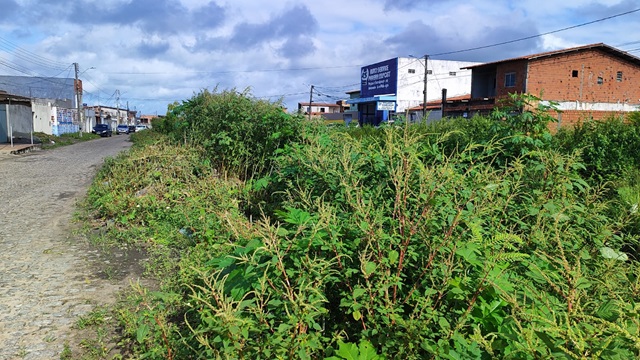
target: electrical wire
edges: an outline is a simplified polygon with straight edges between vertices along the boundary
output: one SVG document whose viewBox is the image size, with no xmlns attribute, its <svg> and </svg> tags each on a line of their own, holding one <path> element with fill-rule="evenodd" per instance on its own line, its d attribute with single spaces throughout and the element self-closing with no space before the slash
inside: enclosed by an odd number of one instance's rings
<svg viewBox="0 0 640 360">
<path fill-rule="evenodd" d="M 494 47 L 513 43 L 531 39 L 548 35 L 569 30 L 585 26 L 604 21 L 623 16 L 638 12 L 640 11 L 640 8 L 636 9 L 613 15 L 595 20 L 571 26 L 547 32 L 516 39 L 493 44 L 481 46 L 465 49 L 434 54 L 428 56 L 439 56 L 455 54 L 472 51 Z"/>
<path fill-rule="evenodd" d="M 59 70 L 65 69 L 68 64 L 49 59 L 35 53 L 26 50 L 22 48 L 8 40 L 0 36 L 0 48 L 13 53 L 17 57 L 23 60 L 31 62 L 40 66 L 49 68 Z"/>
</svg>

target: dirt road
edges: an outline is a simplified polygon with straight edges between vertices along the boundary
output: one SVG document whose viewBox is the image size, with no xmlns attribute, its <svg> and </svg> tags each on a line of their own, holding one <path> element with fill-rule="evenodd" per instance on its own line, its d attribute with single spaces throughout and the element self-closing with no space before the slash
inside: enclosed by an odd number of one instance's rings
<svg viewBox="0 0 640 360">
<path fill-rule="evenodd" d="M 107 261 L 81 239 L 72 237 L 71 222 L 77 199 L 83 196 L 105 157 L 114 156 L 130 146 L 129 137 L 122 135 L 99 139 L 51 150 L 37 151 L 21 155 L 0 155 L 0 285 L 0 359 L 59 359 L 66 343 L 71 342 L 75 331 L 72 327 L 80 316 L 92 310 L 95 305 L 111 301 L 123 285 L 109 280 L 102 280 L 96 273 L 96 263 Z"/>
</svg>

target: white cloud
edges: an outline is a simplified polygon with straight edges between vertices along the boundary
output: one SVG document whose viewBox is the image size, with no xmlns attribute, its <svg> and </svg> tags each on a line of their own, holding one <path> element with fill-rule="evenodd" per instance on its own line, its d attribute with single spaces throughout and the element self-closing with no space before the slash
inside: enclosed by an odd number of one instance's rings
<svg viewBox="0 0 640 360">
<path fill-rule="evenodd" d="M 15 55 L 19 48 L 45 59 L 65 64 L 78 62 L 82 69 L 96 68 L 85 73 L 86 100 L 114 105 L 113 92 L 120 90 L 123 101 L 144 111 L 165 113 L 167 104 L 175 100 L 186 100 L 202 89 L 215 87 L 243 89 L 250 86 L 255 96 L 285 95 L 286 105 L 295 110 L 297 101 L 307 101 L 310 84 L 333 88 L 336 95 L 359 81 L 359 66 L 398 56 L 443 53 L 509 41 L 571 26 L 639 7 L 636 0 L 583 2 L 578 0 L 475 1 L 466 3 L 448 0 L 419 1 L 409 0 L 297 1 L 293 0 L 271 3 L 255 0 L 222 1 L 184 0 L 99 1 L 78 0 L 72 5 L 54 0 L 9 0 L 14 7 L 15 16 L 0 22 L 0 52 L 2 57 L 45 75 L 61 73 L 36 61 L 30 63 Z M 590 43 L 603 42 L 614 45 L 637 41 L 640 25 L 635 19 L 638 13 L 571 30 L 497 47 L 447 55 L 448 59 L 486 61 Z M 89 15 L 97 9 L 111 9 L 102 16 Z M 15 74 L 12 70 L 0 65 L 0 73 Z M 8 45 L 3 39 L 9 40 L 17 46 Z M 23 23 L 31 23 L 32 27 L 24 28 Z M 279 69 L 287 71 L 257 71 Z"/>
</svg>

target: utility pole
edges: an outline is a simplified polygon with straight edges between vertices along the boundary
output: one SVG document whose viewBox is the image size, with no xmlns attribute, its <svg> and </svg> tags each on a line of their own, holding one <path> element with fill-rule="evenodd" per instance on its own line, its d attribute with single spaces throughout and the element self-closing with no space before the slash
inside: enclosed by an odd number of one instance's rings
<svg viewBox="0 0 640 360">
<path fill-rule="evenodd" d="M 427 85 L 428 65 L 428 55 L 424 54 L 424 79 L 423 100 L 423 118 L 426 118 L 427 114 Z"/>
<path fill-rule="evenodd" d="M 311 84 L 310 93 L 310 97 L 308 109 L 308 119 L 311 120 L 311 111 L 312 107 L 313 93 L 314 86 L 312 85 Z"/>
<path fill-rule="evenodd" d="M 77 117 L 77 121 L 79 125 L 79 136 L 82 136 L 82 127 L 81 106 L 80 101 L 81 103 L 81 93 L 82 91 L 79 80 L 79 66 L 77 62 L 74 63 L 75 71 L 75 79 L 74 83 L 75 87 L 76 103 Z"/>
<path fill-rule="evenodd" d="M 120 117 L 119 104 L 120 94 L 119 90 L 116 90 L 116 102 L 117 108 L 116 121 L 117 121 L 116 125 L 119 125 L 120 123 Z"/>
</svg>

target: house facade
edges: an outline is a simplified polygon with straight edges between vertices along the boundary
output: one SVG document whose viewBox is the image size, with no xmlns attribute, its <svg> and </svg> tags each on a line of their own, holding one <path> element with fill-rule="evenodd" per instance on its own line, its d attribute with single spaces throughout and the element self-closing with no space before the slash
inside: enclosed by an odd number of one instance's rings
<svg viewBox="0 0 640 360">
<path fill-rule="evenodd" d="M 468 67 L 479 63 L 447 60 L 420 59 L 411 57 L 398 57 L 362 67 L 361 76 L 360 97 L 355 99 L 348 99 L 348 104 L 357 105 L 358 113 L 358 119 L 361 124 L 370 124 L 375 125 L 388 120 L 396 113 L 405 113 L 407 109 L 423 104 L 426 96 L 427 101 L 440 99 L 443 89 L 447 89 L 449 96 L 462 96 L 470 93 L 471 87 L 471 71 Z"/>
<path fill-rule="evenodd" d="M 298 112 L 307 115 L 311 113 L 312 116 L 320 116 L 326 114 L 340 113 L 343 109 L 340 104 L 336 103 L 326 103 L 312 102 L 311 104 L 307 102 L 299 102 L 298 105 Z"/>
<path fill-rule="evenodd" d="M 495 107 L 499 99 L 507 97 L 511 93 L 528 93 L 539 97 L 544 101 L 557 102 L 560 113 L 554 115 L 561 126 L 571 125 L 582 119 L 589 118 L 598 120 L 614 115 L 623 115 L 640 109 L 640 58 L 610 46 L 601 43 L 536 54 L 468 67 L 472 71 L 471 98 L 466 104 L 459 104 L 465 114 L 486 114 Z"/>
<path fill-rule="evenodd" d="M 136 116 L 136 112 L 125 109 L 103 106 L 93 106 L 84 108 L 88 115 L 93 113 L 93 124 L 107 124 L 115 129 L 119 123 L 120 124 L 134 125 L 137 123 Z"/>
</svg>

